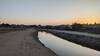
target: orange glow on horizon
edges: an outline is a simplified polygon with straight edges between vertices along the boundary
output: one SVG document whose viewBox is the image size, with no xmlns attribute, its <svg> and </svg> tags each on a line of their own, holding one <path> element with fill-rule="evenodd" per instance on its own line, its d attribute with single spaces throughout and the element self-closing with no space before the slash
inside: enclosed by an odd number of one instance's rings
<svg viewBox="0 0 100 56">
<path fill-rule="evenodd" d="M 79 17 L 68 19 L 69 18 L 65 19 L 33 19 L 27 20 L 29 19 L 8 19 L 4 20 L 6 19 L 0 20 L 0 21 L 5 23 L 16 24 L 24 24 L 28 25 L 32 24 L 30 25 L 34 24 L 39 25 L 39 24 L 44 25 L 60 25 L 64 24 L 65 26 L 67 24 L 72 25 L 70 24 L 77 22 L 75 23 L 88 24 L 94 24 L 95 22 L 99 24 L 100 24 L 100 19 L 95 17 L 87 17 L 83 16 L 85 17 Z"/>
<path fill-rule="evenodd" d="M 76 18 L 78 23 L 85 24 L 92 24 L 96 23 L 100 24 L 100 18 L 99 17 L 89 16 L 87 17 L 86 16 L 82 17 Z"/>
</svg>

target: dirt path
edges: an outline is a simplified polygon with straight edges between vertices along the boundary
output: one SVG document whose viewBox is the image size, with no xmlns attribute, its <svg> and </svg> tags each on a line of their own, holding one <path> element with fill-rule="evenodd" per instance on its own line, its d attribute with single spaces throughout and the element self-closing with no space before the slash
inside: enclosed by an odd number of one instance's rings
<svg viewBox="0 0 100 56">
<path fill-rule="evenodd" d="M 54 53 L 49 49 L 43 46 L 41 45 L 43 44 L 41 44 L 34 39 L 37 37 L 31 37 L 33 36 L 31 34 L 36 31 L 34 30 L 28 29 L 30 30 L 20 31 L 13 32 L 2 34 L 0 34 L 0 56 L 56 56 L 55 53 Z"/>
</svg>

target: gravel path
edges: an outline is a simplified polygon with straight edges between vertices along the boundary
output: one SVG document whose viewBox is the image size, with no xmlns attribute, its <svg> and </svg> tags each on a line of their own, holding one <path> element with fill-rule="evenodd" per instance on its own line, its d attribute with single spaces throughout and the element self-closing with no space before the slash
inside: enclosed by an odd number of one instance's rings
<svg viewBox="0 0 100 56">
<path fill-rule="evenodd" d="M 0 56 L 56 56 L 56 54 L 54 53 L 49 49 L 45 47 L 40 43 L 37 41 L 36 40 L 36 36 L 33 36 L 32 37 L 32 32 L 33 34 L 34 35 L 35 31 L 36 30 L 29 29 L 24 31 L 23 31 L 9 32 L 11 33 L 0 34 Z"/>
</svg>

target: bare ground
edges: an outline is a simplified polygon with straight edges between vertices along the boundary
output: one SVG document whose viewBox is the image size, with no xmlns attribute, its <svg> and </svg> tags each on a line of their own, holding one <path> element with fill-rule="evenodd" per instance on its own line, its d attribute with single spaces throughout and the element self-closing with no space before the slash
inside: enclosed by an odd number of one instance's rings
<svg viewBox="0 0 100 56">
<path fill-rule="evenodd" d="M 32 36 L 31 34 L 33 33 L 33 35 L 35 34 L 35 30 L 29 29 L 30 30 L 19 31 L 2 34 L 0 34 L 0 56 L 56 56 L 56 54 L 49 49 L 44 46 L 39 42 L 36 40 L 38 38 L 36 36 Z"/>
</svg>

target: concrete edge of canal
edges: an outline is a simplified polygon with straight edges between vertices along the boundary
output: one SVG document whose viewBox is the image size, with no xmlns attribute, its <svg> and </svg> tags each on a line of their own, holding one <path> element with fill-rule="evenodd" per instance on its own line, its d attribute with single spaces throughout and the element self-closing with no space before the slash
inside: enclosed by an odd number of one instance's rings
<svg viewBox="0 0 100 56">
<path fill-rule="evenodd" d="M 57 54 L 47 47 L 42 43 L 41 42 L 38 37 L 38 32 L 40 31 L 37 30 L 30 35 L 32 35 L 34 40 L 37 42 L 49 52 L 45 53 L 46 54 L 49 56 L 59 56 Z M 35 38 L 34 39 L 34 37 L 35 37 Z M 41 56 L 42 56 L 42 55 L 41 54 Z"/>
</svg>

